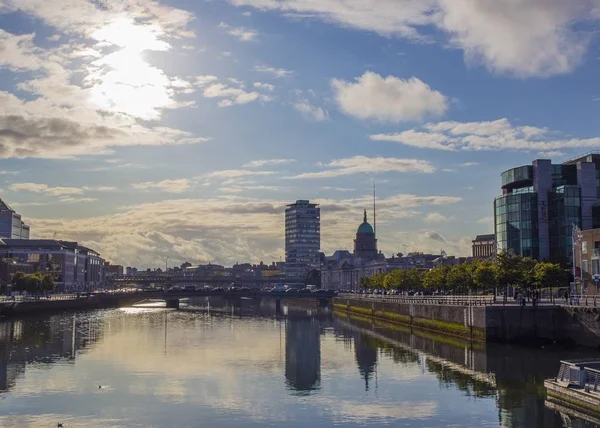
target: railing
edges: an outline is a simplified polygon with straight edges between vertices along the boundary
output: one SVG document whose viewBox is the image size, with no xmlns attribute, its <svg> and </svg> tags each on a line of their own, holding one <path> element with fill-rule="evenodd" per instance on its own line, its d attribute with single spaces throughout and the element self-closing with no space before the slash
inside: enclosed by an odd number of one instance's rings
<svg viewBox="0 0 600 428">
<path fill-rule="evenodd" d="M 598 392 L 598 387 L 600 383 L 600 360 L 596 359 L 597 360 L 583 360 L 561 361 L 561 366 L 556 381 L 565 384 L 570 387 L 583 389 L 587 392 Z"/>
<path fill-rule="evenodd" d="M 600 371 L 595 369 L 585 367 L 586 376 L 585 387 L 586 392 L 591 392 L 589 391 L 598 392 L 598 385 L 600 382 Z"/>
<path fill-rule="evenodd" d="M 434 305 L 444 305 L 467 306 L 489 306 L 495 304 L 496 301 L 493 295 L 485 295 L 477 296 L 478 295 L 469 296 L 395 296 L 363 294 L 350 294 L 346 297 L 374 300 L 395 303 L 417 304 Z"/>
</svg>

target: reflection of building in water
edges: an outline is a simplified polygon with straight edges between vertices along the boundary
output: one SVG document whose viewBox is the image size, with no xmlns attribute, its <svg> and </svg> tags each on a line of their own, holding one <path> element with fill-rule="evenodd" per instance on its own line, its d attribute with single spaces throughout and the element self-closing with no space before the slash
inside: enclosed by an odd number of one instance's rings
<svg viewBox="0 0 600 428">
<path fill-rule="evenodd" d="M 319 388 L 320 384 L 320 323 L 314 319 L 308 318 L 295 319 L 291 318 L 286 321 L 286 332 L 285 345 L 286 351 L 285 374 L 286 380 L 289 387 L 295 390 L 302 391 L 311 391 Z"/>
<path fill-rule="evenodd" d="M 375 372 L 378 358 L 378 353 L 376 344 L 373 344 L 368 336 L 356 332 L 354 336 L 355 352 L 355 356 L 360 375 L 365 381 L 365 390 L 369 391 L 369 381 L 373 376 Z"/>
<path fill-rule="evenodd" d="M 62 315 L 39 319 L 26 319 L 14 322 L 10 321 L 0 322 L 0 392 L 11 389 L 16 384 L 19 376 L 25 372 L 28 363 L 52 363 L 62 359 L 74 359 L 77 352 L 98 341 L 102 337 L 103 323 L 99 317 L 86 317 L 78 320 L 75 315 Z"/>
</svg>

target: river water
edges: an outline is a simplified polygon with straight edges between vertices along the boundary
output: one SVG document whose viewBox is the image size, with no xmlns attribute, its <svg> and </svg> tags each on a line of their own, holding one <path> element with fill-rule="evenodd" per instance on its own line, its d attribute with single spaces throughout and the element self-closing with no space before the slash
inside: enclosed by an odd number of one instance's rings
<svg viewBox="0 0 600 428">
<path fill-rule="evenodd" d="M 456 339 L 423 333 L 414 334 L 400 327 L 376 324 L 364 320 L 305 310 L 290 310 L 281 316 L 244 312 L 224 313 L 195 309 L 170 310 L 133 308 L 56 315 L 0 322 L 0 427 L 77 427 L 289 427 L 498 427 L 594 427 L 598 426 L 548 408 L 544 404 L 542 379 L 555 376 L 561 358 L 590 357 L 589 351 L 468 344 Z"/>
</svg>

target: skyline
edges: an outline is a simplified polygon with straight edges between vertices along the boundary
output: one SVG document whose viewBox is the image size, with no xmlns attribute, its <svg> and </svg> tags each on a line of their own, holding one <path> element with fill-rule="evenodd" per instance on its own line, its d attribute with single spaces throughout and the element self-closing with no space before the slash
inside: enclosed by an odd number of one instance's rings
<svg viewBox="0 0 600 428">
<path fill-rule="evenodd" d="M 361 0 L 350 5 L 338 0 L 231 0 L 218 2 L 146 1 L 95 2 L 72 0 L 65 11 L 60 0 L 0 0 L 0 173 L 3 179 L 0 196 L 30 223 L 33 237 L 75 240 L 96 250 L 113 263 L 141 267 L 160 266 L 166 256 L 175 263 L 221 263 L 276 261 L 284 258 L 284 205 L 306 198 L 322 206 L 322 252 L 350 249 L 365 208 L 370 212 L 373 182 L 377 184 L 378 247 L 385 253 L 444 250 L 458 256 L 469 254 L 474 236 L 493 232 L 493 198 L 500 194 L 500 172 L 542 157 L 561 162 L 600 147 L 597 119 L 600 107 L 598 45 L 595 30 L 600 19 L 600 1 L 579 0 L 566 3 L 555 0 L 483 1 L 476 3 L 460 0 Z"/>
</svg>

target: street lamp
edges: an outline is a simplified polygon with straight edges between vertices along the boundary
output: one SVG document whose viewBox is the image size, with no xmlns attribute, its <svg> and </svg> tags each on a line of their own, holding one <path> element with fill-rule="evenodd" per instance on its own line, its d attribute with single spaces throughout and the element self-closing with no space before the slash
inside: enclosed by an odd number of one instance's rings
<svg viewBox="0 0 600 428">
<path fill-rule="evenodd" d="M 577 291 L 576 266 L 576 256 L 575 249 L 577 245 L 579 247 L 580 263 L 580 296 L 583 292 L 583 276 L 582 253 L 582 246 L 583 234 L 580 228 L 574 223 L 572 225 L 572 230 L 573 262 L 573 273 L 575 285 L 575 291 Z"/>
</svg>

